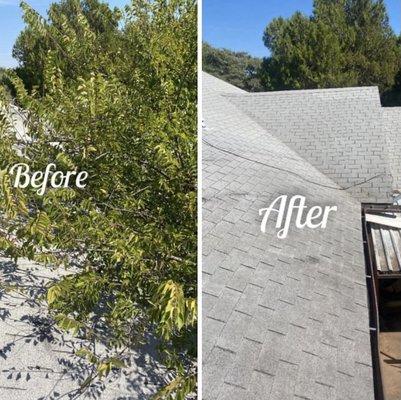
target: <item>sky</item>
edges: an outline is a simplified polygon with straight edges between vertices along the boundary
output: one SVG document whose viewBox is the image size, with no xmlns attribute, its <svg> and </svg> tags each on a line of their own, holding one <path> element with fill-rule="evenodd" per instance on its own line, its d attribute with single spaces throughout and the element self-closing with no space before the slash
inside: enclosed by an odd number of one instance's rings
<svg viewBox="0 0 401 400">
<path fill-rule="evenodd" d="M 0 67 L 13 67 L 17 65 L 17 61 L 12 58 L 12 48 L 19 33 L 23 29 L 24 25 L 22 18 L 22 14 L 19 5 L 20 0 L 0 0 Z M 43 16 L 46 16 L 46 11 L 51 3 L 56 1 L 44 0 L 26 0 L 26 2 Z M 121 7 L 128 3 L 130 0 L 111 0 L 107 2 L 113 7 L 116 6 Z"/>
<path fill-rule="evenodd" d="M 203 24 L 202 28 L 203 32 L 203 40 L 209 43 L 215 47 L 222 47 L 237 51 L 245 51 L 254 56 L 260 57 L 265 56 L 269 53 L 263 43 L 262 38 L 265 27 L 274 17 L 289 17 L 296 11 L 300 11 L 308 15 L 311 15 L 313 0 L 203 0 Z M 385 0 L 390 20 L 390 23 L 395 33 L 400 34 L 401 30 L 401 5 L 400 0 Z"/>
</svg>

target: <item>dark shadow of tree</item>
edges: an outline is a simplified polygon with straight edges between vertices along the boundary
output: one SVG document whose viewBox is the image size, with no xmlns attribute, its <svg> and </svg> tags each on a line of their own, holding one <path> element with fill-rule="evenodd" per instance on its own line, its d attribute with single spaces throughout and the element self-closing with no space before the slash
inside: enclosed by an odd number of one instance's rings
<svg viewBox="0 0 401 400">
<path fill-rule="evenodd" d="M 10 334 L 10 340 L 5 343 L 0 343 L 0 358 L 5 366 L 0 372 L 10 381 L 10 390 L 14 389 L 11 382 L 27 383 L 39 376 L 51 382 L 51 390 L 36 400 L 85 399 L 100 399 L 106 393 L 104 399 L 129 400 L 145 400 L 151 397 L 150 393 L 165 385 L 169 378 L 167 372 L 158 362 L 157 341 L 150 333 L 146 337 L 146 344 L 132 352 L 129 362 L 131 366 L 121 370 L 114 370 L 103 380 L 94 380 L 84 391 L 82 387 L 89 377 L 94 376 L 94 366 L 74 354 L 76 351 L 89 343 L 82 338 L 72 337 L 58 329 L 53 320 L 47 315 L 47 311 L 43 301 L 47 286 L 57 274 L 53 271 L 34 265 L 21 268 L 12 262 L 0 260 L 0 323 L 15 329 L 17 325 L 19 333 Z M 37 353 L 37 365 L 24 365 L 22 369 L 12 366 L 7 368 L 13 356 L 13 349 L 17 346 L 19 341 L 32 346 L 32 352 L 39 343 L 45 344 L 51 347 L 52 351 L 58 354 L 57 361 L 58 367 L 50 369 L 40 364 L 41 354 Z M 69 391 L 63 391 L 59 389 L 60 383 L 66 380 L 71 381 L 74 388 Z M 15 317 L 12 311 L 16 309 L 27 311 Z M 14 290 L 8 290 L 6 285 L 11 285 Z M 110 386 L 114 392 L 110 395 Z M 8 398 L 12 398 L 11 392 Z"/>
</svg>

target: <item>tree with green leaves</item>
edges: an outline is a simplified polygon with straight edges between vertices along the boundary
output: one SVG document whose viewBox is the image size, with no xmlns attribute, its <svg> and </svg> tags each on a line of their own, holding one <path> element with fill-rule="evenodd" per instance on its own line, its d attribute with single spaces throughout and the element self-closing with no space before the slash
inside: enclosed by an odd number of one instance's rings
<svg viewBox="0 0 401 400">
<path fill-rule="evenodd" d="M 280 18 L 274 19 L 267 27 L 264 34 L 264 43 L 272 54 L 263 61 L 262 81 L 266 88 L 274 90 L 319 88 L 375 85 L 379 86 L 380 92 L 384 93 L 394 87 L 396 75 L 400 68 L 401 54 L 397 38 L 390 26 L 384 2 L 380 0 L 314 0 L 313 16 L 308 17 L 298 12 L 288 19 Z"/>
<path fill-rule="evenodd" d="M 218 49 L 213 47 L 207 43 L 203 43 L 203 54 L 202 52 L 203 63 L 202 67 L 204 71 L 233 85 L 250 92 L 261 91 L 263 88 L 260 82 L 258 73 L 262 60 L 251 56 L 245 52 L 236 52 L 226 49 Z"/>
<path fill-rule="evenodd" d="M 136 0 L 122 12 L 111 12 L 100 6 L 94 21 L 87 13 L 88 1 L 67 0 L 50 8 L 48 19 L 42 18 L 26 4 L 22 3 L 26 27 L 23 34 L 25 43 L 43 43 L 48 46 L 21 59 L 21 71 L 25 68 L 39 78 L 26 87 L 19 74 L 8 73 L 17 95 L 15 101 L 23 111 L 29 140 L 24 140 L 14 132 L 9 117 L 10 112 L 9 99 L 3 89 L 0 96 L 0 254 L 14 259 L 25 258 L 48 265 L 71 268 L 71 273 L 61 278 L 48 289 L 47 302 L 50 315 L 60 328 L 87 338 L 91 342 L 102 341 L 113 355 L 104 357 L 95 354 L 92 347 L 83 347 L 78 354 L 93 366 L 93 372 L 84 385 L 88 386 L 107 375 L 114 368 L 124 368 L 127 352 L 145 340 L 148 331 L 158 336 L 164 364 L 172 370 L 174 377 L 156 396 L 160 399 L 183 399 L 196 390 L 197 272 L 196 207 L 197 41 L 196 3 L 191 0 Z M 88 171 L 87 187 L 47 188 L 43 196 L 34 187 L 14 188 L 10 167 L 18 163 L 26 163 L 32 171 L 44 171 L 48 163 L 54 163 L 60 171 Z M 111 18 L 113 27 L 102 24 Z M 105 34 L 110 36 L 107 43 L 102 42 Z"/>
<path fill-rule="evenodd" d="M 56 52 L 60 58 L 58 64 L 65 74 L 74 74 L 74 64 L 79 64 L 80 60 L 86 60 L 86 65 L 80 65 L 80 70 L 85 67 L 90 70 L 90 59 L 87 53 L 89 49 L 83 46 L 80 53 L 77 48 L 74 54 L 70 54 L 66 57 L 60 44 L 50 35 L 36 35 L 29 23 L 19 35 L 13 48 L 13 56 L 19 63 L 16 71 L 29 91 L 35 86 L 43 90 L 43 78 L 48 51 L 52 50 Z M 112 10 L 107 4 L 96 0 L 83 0 L 80 5 L 81 12 L 92 32 L 96 33 L 96 43 L 91 43 L 97 51 L 106 51 L 115 45 L 115 41 L 118 37 L 118 24 L 121 19 L 121 10 L 116 8 Z M 83 33 L 79 15 L 76 11 L 76 0 L 63 0 L 58 3 L 52 3 L 49 8 L 48 15 L 48 22 L 53 34 L 60 36 L 66 33 L 79 37 Z M 67 35 L 64 40 L 69 40 Z"/>
</svg>

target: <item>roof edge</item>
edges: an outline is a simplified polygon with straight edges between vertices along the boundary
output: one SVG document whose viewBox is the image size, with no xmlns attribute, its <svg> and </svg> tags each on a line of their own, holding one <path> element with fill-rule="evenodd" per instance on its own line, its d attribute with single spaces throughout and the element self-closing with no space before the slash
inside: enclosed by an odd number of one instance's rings
<svg viewBox="0 0 401 400">
<path fill-rule="evenodd" d="M 203 80 L 205 78 L 211 80 L 215 80 L 217 84 L 218 85 L 212 85 L 214 86 L 209 85 L 209 89 L 211 89 L 215 91 L 220 93 L 235 94 L 248 94 L 250 93 L 244 90 L 213 75 L 202 70 L 202 76 Z"/>
<path fill-rule="evenodd" d="M 288 90 L 269 91 L 263 92 L 248 92 L 244 91 L 243 93 L 229 93 L 234 96 L 238 95 L 243 96 L 245 95 L 254 97 L 263 96 L 291 95 L 319 94 L 328 93 L 342 93 L 363 92 L 370 93 L 374 92 L 375 94 L 379 95 L 379 91 L 377 86 L 361 86 L 359 87 L 331 88 L 317 89 L 310 89 Z"/>
</svg>

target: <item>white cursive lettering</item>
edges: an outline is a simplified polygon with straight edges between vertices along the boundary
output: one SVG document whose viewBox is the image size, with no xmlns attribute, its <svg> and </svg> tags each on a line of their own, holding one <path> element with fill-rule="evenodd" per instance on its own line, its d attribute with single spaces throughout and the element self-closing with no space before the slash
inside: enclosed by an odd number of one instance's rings
<svg viewBox="0 0 401 400">
<path fill-rule="evenodd" d="M 56 164 L 52 163 L 48 164 L 44 172 L 40 171 L 36 171 L 29 175 L 30 169 L 28 165 L 24 163 L 17 163 L 9 169 L 10 175 L 15 175 L 14 184 L 14 188 L 25 188 L 30 185 L 37 190 L 37 194 L 43 195 L 49 182 L 52 188 L 68 187 L 70 184 L 70 179 L 75 176 L 75 185 L 79 188 L 83 188 L 87 185 L 85 182 L 89 174 L 85 170 L 78 173 L 75 171 L 68 171 L 64 173 L 61 171 L 56 171 Z"/>
<path fill-rule="evenodd" d="M 283 239 L 287 237 L 294 210 L 296 210 L 295 221 L 295 226 L 300 229 L 304 228 L 305 226 L 311 229 L 314 229 L 319 227 L 323 229 L 326 228 L 330 211 L 337 211 L 337 206 L 327 206 L 323 208 L 319 206 L 312 206 L 306 214 L 304 222 L 302 222 L 304 211 L 307 207 L 305 204 L 306 200 L 304 196 L 298 195 L 292 196 L 287 205 L 288 195 L 281 195 L 272 202 L 269 207 L 259 209 L 259 215 L 263 215 L 261 223 L 261 232 L 266 234 L 266 228 L 268 220 L 272 212 L 277 213 L 276 226 L 279 230 L 277 234 L 278 238 Z"/>
</svg>

